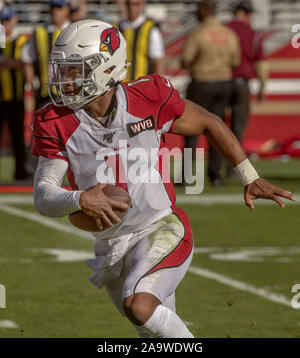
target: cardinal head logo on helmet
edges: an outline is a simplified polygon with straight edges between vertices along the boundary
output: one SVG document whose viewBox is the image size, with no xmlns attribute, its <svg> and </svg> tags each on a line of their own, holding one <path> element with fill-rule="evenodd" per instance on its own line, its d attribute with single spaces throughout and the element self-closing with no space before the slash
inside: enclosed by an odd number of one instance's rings
<svg viewBox="0 0 300 358">
<path fill-rule="evenodd" d="M 118 31 L 114 26 L 103 31 L 100 38 L 101 42 L 99 50 L 108 52 L 112 56 L 115 52 L 120 46 L 120 38 L 118 32 Z"/>
</svg>

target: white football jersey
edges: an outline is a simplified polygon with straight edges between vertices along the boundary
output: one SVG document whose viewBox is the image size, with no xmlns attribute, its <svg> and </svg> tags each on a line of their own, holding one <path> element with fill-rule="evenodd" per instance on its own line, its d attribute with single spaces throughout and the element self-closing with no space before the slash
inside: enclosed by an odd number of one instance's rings
<svg viewBox="0 0 300 358">
<path fill-rule="evenodd" d="M 161 144 L 161 136 L 172 129 L 175 120 L 183 114 L 185 106 L 184 101 L 168 80 L 158 75 L 150 75 L 131 82 L 123 83 L 117 86 L 116 93 L 117 107 L 115 116 L 111 123 L 106 127 L 91 117 L 82 109 L 73 111 L 66 107 L 59 107 L 49 104 L 36 112 L 33 124 L 33 142 L 32 153 L 39 156 L 62 159 L 69 163 L 68 176 L 72 190 L 86 190 L 101 182 L 118 185 L 129 192 L 132 204 L 130 210 L 120 223 L 108 229 L 94 234 L 95 238 L 110 239 L 140 231 L 175 210 L 175 192 L 171 182 L 164 182 L 163 178 L 167 178 L 167 167 L 162 168 L 162 159 L 158 155 Z"/>
</svg>

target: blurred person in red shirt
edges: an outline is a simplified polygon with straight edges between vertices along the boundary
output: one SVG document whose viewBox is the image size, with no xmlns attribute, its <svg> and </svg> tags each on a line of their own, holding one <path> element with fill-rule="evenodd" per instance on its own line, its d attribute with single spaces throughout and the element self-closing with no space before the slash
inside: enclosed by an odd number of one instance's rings
<svg viewBox="0 0 300 358">
<path fill-rule="evenodd" d="M 257 77 L 260 85 L 257 97 L 259 101 L 263 100 L 266 81 L 268 77 L 268 65 L 265 59 L 262 43 L 262 36 L 251 28 L 252 17 L 255 10 L 250 0 L 244 0 L 238 2 L 233 9 L 234 19 L 227 24 L 238 36 L 240 40 L 241 56 L 241 64 L 233 70 L 233 85 L 231 103 L 232 114 L 231 123 L 231 129 L 241 143 L 245 131 L 249 115 L 250 103 L 249 78 Z M 234 177 L 235 173 L 228 167 L 228 177 Z"/>
</svg>

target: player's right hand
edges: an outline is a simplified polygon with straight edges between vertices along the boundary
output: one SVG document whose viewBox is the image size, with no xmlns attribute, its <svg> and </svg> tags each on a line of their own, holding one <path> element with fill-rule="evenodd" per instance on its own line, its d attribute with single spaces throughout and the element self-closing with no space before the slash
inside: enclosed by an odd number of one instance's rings
<svg viewBox="0 0 300 358">
<path fill-rule="evenodd" d="M 94 187 L 85 191 L 80 194 L 79 203 L 80 207 L 87 215 L 92 216 L 95 220 L 100 230 L 102 230 L 103 226 L 102 222 L 106 223 L 110 227 L 117 223 L 118 223 L 122 220 L 118 216 L 113 210 L 113 208 L 123 210 L 128 210 L 129 206 L 125 203 L 109 199 L 103 192 L 103 188 L 107 185 L 100 183 Z"/>
</svg>

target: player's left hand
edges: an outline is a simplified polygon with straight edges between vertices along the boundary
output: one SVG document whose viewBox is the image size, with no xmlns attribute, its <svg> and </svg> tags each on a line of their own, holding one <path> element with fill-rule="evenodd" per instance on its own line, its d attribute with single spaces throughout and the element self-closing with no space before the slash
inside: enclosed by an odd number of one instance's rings
<svg viewBox="0 0 300 358">
<path fill-rule="evenodd" d="M 261 178 L 259 178 L 252 183 L 246 186 L 244 190 L 244 198 L 246 206 L 248 206 L 252 211 L 254 208 L 253 200 L 254 200 L 259 198 L 273 200 L 280 206 L 283 208 L 285 207 L 284 203 L 278 198 L 281 197 L 294 201 L 296 200 L 289 191 L 283 189 L 272 184 Z"/>
</svg>

